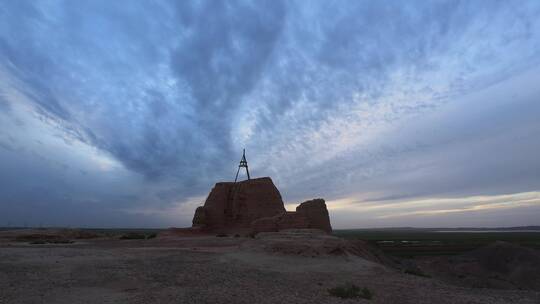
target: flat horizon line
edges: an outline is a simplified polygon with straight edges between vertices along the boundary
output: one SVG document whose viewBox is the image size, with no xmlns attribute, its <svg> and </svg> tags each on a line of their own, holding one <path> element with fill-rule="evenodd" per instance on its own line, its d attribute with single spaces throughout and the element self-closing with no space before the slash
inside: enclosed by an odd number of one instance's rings
<svg viewBox="0 0 540 304">
<path fill-rule="evenodd" d="M 333 229 L 333 231 L 356 230 L 480 230 L 521 230 L 540 231 L 540 225 L 530 225 L 528 226 L 520 226 L 498 227 L 469 227 L 465 226 L 455 227 L 408 227 L 410 226 L 402 227 L 376 227 L 354 228 L 345 228 Z M 163 230 L 179 228 L 190 228 L 188 227 L 86 227 L 64 226 L 43 226 L 39 227 L 35 226 L 7 226 L 1 227 L 0 225 L 0 230 L 27 229 L 76 229 L 113 230 Z"/>
</svg>

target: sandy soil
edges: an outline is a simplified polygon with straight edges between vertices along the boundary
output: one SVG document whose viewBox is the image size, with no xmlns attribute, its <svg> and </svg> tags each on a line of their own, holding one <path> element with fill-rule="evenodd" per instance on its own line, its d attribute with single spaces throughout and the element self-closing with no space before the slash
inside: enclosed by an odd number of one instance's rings
<svg viewBox="0 0 540 304">
<path fill-rule="evenodd" d="M 56 244 L 32 245 L 0 238 L 0 303 L 226 303 L 444 303 L 540 303 L 540 293 L 533 291 L 468 288 L 449 285 L 436 279 L 426 278 L 405 274 L 357 256 L 348 255 L 307 257 L 300 255 L 287 255 L 252 249 L 259 239 L 208 236 L 186 237 L 169 237 L 148 240 L 127 240 L 95 239 L 83 240 L 70 244 Z M 367 287 L 375 293 L 371 301 L 359 298 L 345 300 L 329 295 L 328 289 L 344 283 L 353 283 L 361 287 Z"/>
</svg>

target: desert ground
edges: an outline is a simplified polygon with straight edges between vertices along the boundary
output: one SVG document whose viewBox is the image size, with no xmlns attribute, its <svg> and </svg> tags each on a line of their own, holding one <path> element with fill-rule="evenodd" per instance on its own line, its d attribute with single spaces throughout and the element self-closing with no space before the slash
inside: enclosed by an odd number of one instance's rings
<svg viewBox="0 0 540 304">
<path fill-rule="evenodd" d="M 456 276 L 465 276 L 464 271 L 483 267 L 473 261 L 484 251 L 474 252 L 460 258 L 428 257 L 406 262 L 387 255 L 365 242 L 347 240 L 315 231 L 299 230 L 274 233 L 262 233 L 254 237 L 234 235 L 185 235 L 182 231 L 168 230 L 157 233 L 119 235 L 107 233 L 93 233 L 76 230 L 61 229 L 19 230 L 0 231 L 0 303 L 256 303 L 485 303 L 540 303 L 540 292 L 535 286 L 538 276 L 529 273 L 524 287 L 519 284 L 523 278 L 514 279 L 522 273 L 510 273 L 508 279 L 499 277 L 506 270 L 500 270 L 494 281 L 508 281 L 508 284 L 488 284 L 484 286 L 471 286 L 467 280 L 461 281 L 453 277 L 452 262 L 463 271 Z M 501 244 L 493 246 L 499 249 L 480 249 L 486 251 L 510 248 L 516 259 L 528 258 L 528 268 L 537 269 L 537 250 L 516 248 L 512 245 Z M 329 291 L 337 287 L 353 285 L 369 292 L 369 296 L 339 297 Z"/>
</svg>

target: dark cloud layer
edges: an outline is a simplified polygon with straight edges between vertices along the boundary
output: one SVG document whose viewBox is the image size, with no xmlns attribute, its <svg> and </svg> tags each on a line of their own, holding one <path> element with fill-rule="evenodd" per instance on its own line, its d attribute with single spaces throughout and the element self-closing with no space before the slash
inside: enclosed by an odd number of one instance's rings
<svg viewBox="0 0 540 304">
<path fill-rule="evenodd" d="M 0 177 L 12 188 L 0 198 L 1 209 L 24 219 L 24 210 L 43 208 L 31 204 L 39 202 L 54 209 L 75 210 L 93 204 L 116 223 L 125 209 L 164 210 L 205 194 L 212 182 L 232 178 L 240 149 L 246 146 L 254 175 L 271 175 L 291 202 L 314 196 L 336 199 L 358 195 L 383 202 L 424 197 L 511 193 L 538 190 L 538 146 L 533 137 L 540 129 L 537 119 L 539 93 L 529 79 L 537 77 L 540 58 L 540 5 L 532 1 L 440 1 L 435 2 L 355 1 L 336 2 L 320 1 L 169 1 L 157 2 L 130 1 L 5 1 L 0 4 L 0 116 L 0 164 L 11 170 L 2 170 Z M 34 163 L 26 170 L 18 170 L 10 164 L 26 161 Z M 14 183 L 30 176 L 43 176 L 28 183 Z M 157 218 L 148 217 L 147 225 L 159 223 Z M 93 179 L 109 181 L 87 185 Z"/>
</svg>

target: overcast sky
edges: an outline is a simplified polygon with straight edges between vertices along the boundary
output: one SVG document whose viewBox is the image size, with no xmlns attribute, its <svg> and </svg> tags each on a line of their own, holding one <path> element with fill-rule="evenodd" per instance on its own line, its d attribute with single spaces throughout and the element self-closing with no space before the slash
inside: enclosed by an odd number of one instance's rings
<svg viewBox="0 0 540 304">
<path fill-rule="evenodd" d="M 190 225 L 195 206 L 201 205 L 215 182 L 233 180 L 242 151 L 245 146 L 252 176 L 270 176 L 279 188 L 288 209 L 305 200 L 317 197 L 326 198 L 334 228 L 404 226 L 426 227 L 540 225 L 540 1 L 533 1 L 194 1 L 22 1 L 0 0 L 0 226 L 165 227 Z"/>
</svg>

